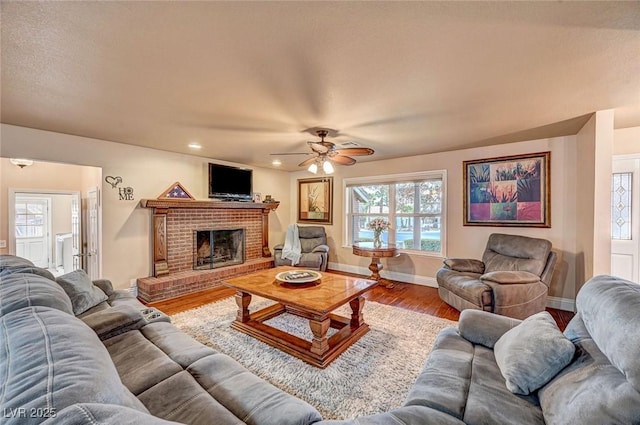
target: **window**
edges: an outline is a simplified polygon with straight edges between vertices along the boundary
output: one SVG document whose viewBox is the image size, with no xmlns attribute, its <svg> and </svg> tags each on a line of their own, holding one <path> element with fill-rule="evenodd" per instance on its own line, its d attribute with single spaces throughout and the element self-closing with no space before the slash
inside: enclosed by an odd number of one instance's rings
<svg viewBox="0 0 640 425">
<path fill-rule="evenodd" d="M 446 171 L 438 171 L 365 178 L 344 179 L 347 210 L 346 227 L 345 231 L 347 244 L 351 245 L 354 241 L 373 241 L 373 231 L 367 228 L 368 222 L 375 218 L 384 218 L 391 223 L 391 230 L 382 234 L 383 241 L 396 244 L 399 249 L 421 252 L 427 254 L 444 256 L 444 243 L 445 216 L 444 209 L 445 201 Z"/>
<path fill-rule="evenodd" d="M 15 233 L 16 239 L 24 238 L 39 237 L 45 236 L 45 220 L 47 212 L 47 200 L 35 199 L 21 198 L 23 199 L 16 199 L 15 206 Z"/>
<path fill-rule="evenodd" d="M 632 192 L 632 182 L 633 174 L 628 171 L 623 173 L 613 173 L 612 181 L 611 196 L 612 207 L 611 211 L 612 225 L 612 239 L 617 240 L 631 240 L 631 234 L 632 200 L 631 196 Z"/>
</svg>

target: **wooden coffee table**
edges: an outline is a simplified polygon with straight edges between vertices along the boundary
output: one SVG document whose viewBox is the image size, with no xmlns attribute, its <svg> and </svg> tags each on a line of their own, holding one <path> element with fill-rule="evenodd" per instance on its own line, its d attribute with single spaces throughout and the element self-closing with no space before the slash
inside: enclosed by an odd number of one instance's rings
<svg viewBox="0 0 640 425">
<path fill-rule="evenodd" d="M 238 308 L 236 320 L 232 323 L 232 327 L 319 368 L 324 368 L 370 329 L 364 321 L 362 311 L 365 301 L 362 295 L 377 285 L 376 281 L 366 279 L 321 272 L 322 278 L 318 282 L 299 284 L 283 283 L 276 280 L 275 276 L 280 272 L 301 269 L 287 266 L 255 272 L 244 276 L 227 279 L 221 282 L 226 286 L 236 289 L 237 293 L 235 297 Z M 263 322 L 286 312 L 307 319 L 314 338 L 309 341 L 268 325 Z M 268 298 L 278 303 L 255 312 L 249 310 L 252 295 Z M 349 303 L 352 313 L 350 319 L 332 313 L 336 308 Z M 329 337 L 327 332 L 331 328 L 339 330 Z"/>
</svg>

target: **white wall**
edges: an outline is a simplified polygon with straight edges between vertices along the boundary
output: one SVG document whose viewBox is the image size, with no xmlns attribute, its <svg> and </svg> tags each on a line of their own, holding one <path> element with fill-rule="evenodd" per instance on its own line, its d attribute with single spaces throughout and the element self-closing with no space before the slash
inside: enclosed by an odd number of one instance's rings
<svg viewBox="0 0 640 425">
<path fill-rule="evenodd" d="M 155 199 L 173 183 L 179 181 L 196 199 L 207 199 L 208 159 L 189 155 L 184 155 L 92 139 L 2 124 L 0 130 L 2 141 L 0 157 L 24 157 L 32 159 L 101 167 L 103 179 L 101 183 L 102 197 L 102 237 L 103 259 L 102 276 L 111 279 L 116 287 L 128 287 L 132 279 L 151 275 L 150 221 L 152 210 L 139 208 L 140 199 Z M 270 246 L 282 242 L 285 229 L 289 222 L 289 173 L 270 169 L 254 168 L 254 191 L 271 195 L 282 203 L 278 209 L 270 214 Z M 134 200 L 128 201 L 119 200 L 118 191 L 104 181 L 105 176 L 121 176 L 123 181 L 121 186 L 134 188 Z"/>
<path fill-rule="evenodd" d="M 583 193 L 595 190 L 596 156 L 611 152 L 613 130 L 610 110 L 595 115 L 579 135 L 530 141 L 357 164 L 350 167 L 336 167 L 334 178 L 334 224 L 326 227 L 331 248 L 330 262 L 365 270 L 370 261 L 353 255 L 342 239 L 344 213 L 342 178 L 391 174 L 425 170 L 446 169 L 448 174 L 447 212 L 448 256 L 480 258 L 488 236 L 492 231 L 545 238 L 550 240 L 559 256 L 559 260 L 550 291 L 552 297 L 572 299 L 588 274 L 585 270 L 584 251 L 593 253 L 595 244 L 602 244 L 601 235 L 595 236 L 593 220 L 596 197 L 582 198 Z M 119 201 L 117 191 L 103 181 L 103 275 L 112 279 L 118 287 L 127 287 L 131 279 L 151 274 L 150 243 L 150 211 L 139 208 L 139 199 L 155 198 L 173 182 L 180 181 L 197 199 L 206 199 L 207 159 L 91 139 L 24 128 L 2 124 L 0 128 L 3 143 L 0 152 L 2 157 L 22 157 L 103 167 L 102 176 L 122 176 L 124 185 L 134 188 L 135 201 Z M 462 161 L 551 150 L 551 229 L 463 226 Z M 297 218 L 297 179 L 313 177 L 305 171 L 290 173 L 267 169 L 254 168 L 254 190 L 264 195 L 269 194 L 281 202 L 279 209 L 270 215 L 270 246 L 282 243 L 287 225 Z M 386 268 L 408 277 L 414 276 L 419 283 L 431 282 L 443 259 L 419 255 L 403 255 L 395 259 L 383 260 Z M 597 177 L 601 180 L 610 168 L 598 170 Z M 600 194 L 607 185 L 600 181 L 597 186 Z M 582 149 L 588 145 L 594 149 Z"/>
<path fill-rule="evenodd" d="M 576 136 L 557 138 L 538 140 L 395 159 L 362 163 L 347 167 L 337 167 L 334 176 L 334 214 L 332 226 L 326 226 L 331 250 L 330 261 L 348 267 L 357 267 L 365 271 L 371 260 L 353 255 L 350 248 L 344 247 L 343 230 L 345 211 L 342 179 L 346 178 L 445 169 L 447 173 L 447 203 L 446 207 L 447 229 L 447 256 L 470 258 L 481 258 L 489 234 L 496 232 L 544 238 L 550 240 L 559 257 L 558 264 L 550 292 L 553 297 L 575 299 L 576 177 Z M 520 228 L 463 226 L 463 175 L 462 162 L 467 160 L 538 152 L 551 151 L 551 228 Z M 405 254 L 393 259 L 382 259 L 385 271 L 398 273 L 409 281 L 426 284 L 435 283 L 435 274 L 441 266 L 443 258 L 414 254 Z M 291 216 L 296 219 L 297 179 L 312 177 L 308 172 L 292 173 L 291 190 Z"/>
<path fill-rule="evenodd" d="M 614 130 L 614 140 L 613 155 L 624 155 L 640 153 L 640 127 L 632 127 L 630 128 L 618 129 Z"/>
</svg>

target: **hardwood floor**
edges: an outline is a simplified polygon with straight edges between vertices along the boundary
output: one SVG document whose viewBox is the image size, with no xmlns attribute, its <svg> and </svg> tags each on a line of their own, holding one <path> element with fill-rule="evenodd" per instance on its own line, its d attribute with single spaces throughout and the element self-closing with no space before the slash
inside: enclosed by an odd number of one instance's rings
<svg viewBox="0 0 640 425">
<path fill-rule="evenodd" d="M 432 315 L 438 317 L 456 321 L 459 319 L 459 312 L 441 300 L 437 293 L 437 289 L 424 286 L 397 282 L 394 288 L 390 289 L 379 286 L 368 292 L 365 296 L 367 300 Z M 219 287 L 167 300 L 161 301 L 149 304 L 167 314 L 171 315 L 235 295 L 235 290 L 225 287 Z M 575 313 L 566 311 L 548 308 L 549 313 L 554 317 L 560 329 L 564 330 Z M 331 273 L 348 274 L 332 270 Z"/>
</svg>

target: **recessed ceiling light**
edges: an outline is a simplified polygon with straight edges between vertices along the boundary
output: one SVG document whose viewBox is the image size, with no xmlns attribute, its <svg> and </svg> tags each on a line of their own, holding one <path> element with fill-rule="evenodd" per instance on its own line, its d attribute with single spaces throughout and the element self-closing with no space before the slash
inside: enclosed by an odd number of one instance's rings
<svg viewBox="0 0 640 425">
<path fill-rule="evenodd" d="M 283 163 L 278 159 L 276 159 L 272 161 L 272 165 L 277 166 L 279 166 Z"/>
<path fill-rule="evenodd" d="M 189 143 L 188 146 L 191 149 L 201 149 L 202 147 L 199 143 L 193 142 L 191 143 Z"/>
</svg>

